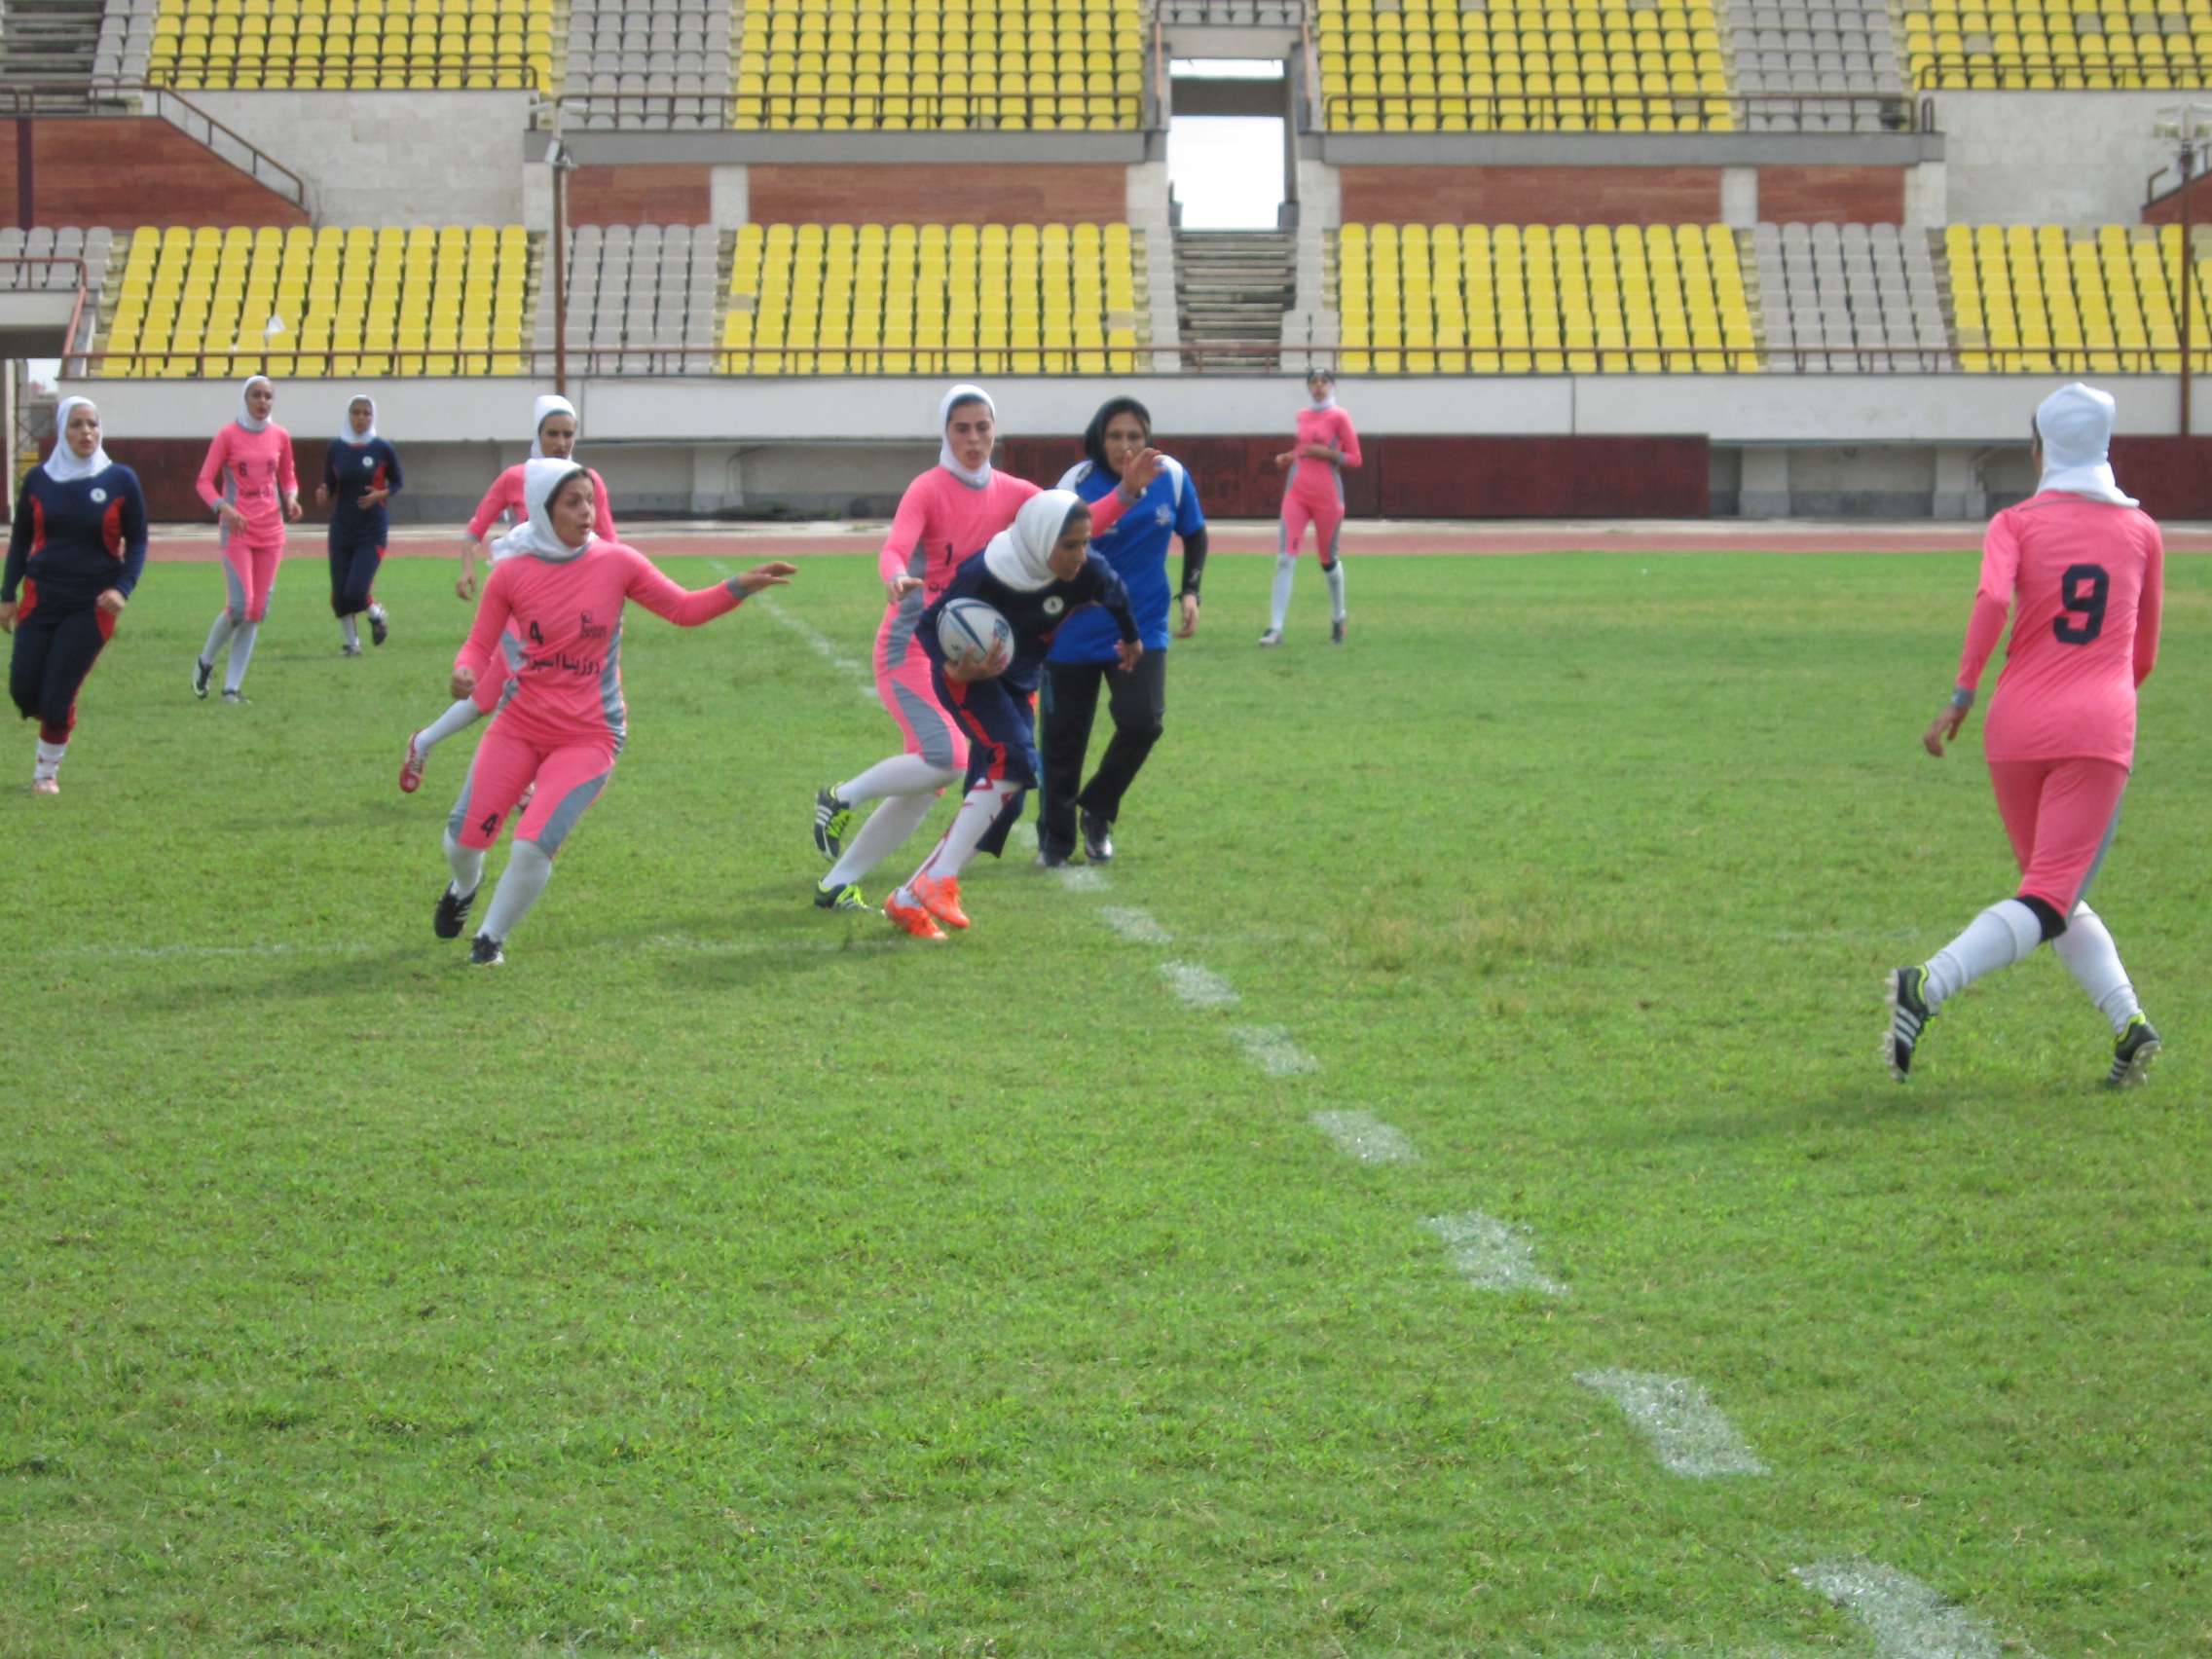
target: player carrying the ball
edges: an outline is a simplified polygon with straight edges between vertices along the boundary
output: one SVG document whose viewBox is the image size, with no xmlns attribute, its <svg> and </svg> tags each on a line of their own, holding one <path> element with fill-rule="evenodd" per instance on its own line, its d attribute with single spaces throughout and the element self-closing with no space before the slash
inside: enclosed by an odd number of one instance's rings
<svg viewBox="0 0 2212 1659">
<path fill-rule="evenodd" d="M 1088 556 L 1094 526 L 1089 506 L 1072 490 L 1041 492 L 1019 507 L 1012 527 L 963 563 L 920 619 L 914 637 L 931 663 L 934 693 L 968 741 L 967 793 L 946 834 L 909 881 L 884 905 L 887 918 L 909 935 L 930 940 L 946 938 L 940 923 L 961 930 L 970 925 L 961 903 L 958 877 L 978 849 L 998 855 L 1020 813 L 1024 793 L 1040 783 L 1032 700 L 1053 635 L 1072 612 L 1093 603 L 1109 612 L 1119 633 L 1122 671 L 1133 671 L 1145 651 L 1123 581 L 1104 561 Z M 1011 648 L 1002 664 L 972 647 L 955 658 L 940 637 L 946 611 L 962 600 L 979 601 L 999 613 L 1011 630 Z"/>
<path fill-rule="evenodd" d="M 2121 1088 L 2140 1083 L 2161 1044 L 2142 1011 L 2109 930 L 2084 900 L 2112 841 L 2134 753 L 2138 689 L 2157 662 L 2162 590 L 2162 540 L 2157 524 L 2118 488 L 2108 458 L 2116 403 L 2106 392 L 2076 383 L 2053 393 L 2037 409 L 2031 452 L 2042 475 L 2037 495 L 1992 518 L 1955 693 L 1922 739 L 1936 757 L 1959 733 L 2009 609 L 2013 625 L 1987 721 L 1984 749 L 1999 809 L 2023 873 L 2017 895 L 1984 909 L 1962 934 L 1923 965 L 1893 970 L 1888 987 L 1892 1017 L 1883 1047 L 1891 1073 L 1905 1080 L 1928 1022 L 1949 998 L 1987 973 L 2014 965 L 2046 940 L 2113 1026 L 2117 1038 L 2107 1085 Z"/>
</svg>

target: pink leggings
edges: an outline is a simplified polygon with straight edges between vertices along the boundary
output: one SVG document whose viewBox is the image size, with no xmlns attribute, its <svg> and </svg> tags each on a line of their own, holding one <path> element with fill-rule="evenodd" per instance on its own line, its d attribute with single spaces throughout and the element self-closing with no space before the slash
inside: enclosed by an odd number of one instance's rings
<svg viewBox="0 0 2212 1659">
<path fill-rule="evenodd" d="M 2022 870 L 2019 897 L 2040 899 L 2065 917 L 2085 897 L 2115 831 L 2129 769 L 2111 760 L 2078 758 L 2029 761 L 1991 761 L 1989 769 L 2001 816 Z"/>
<path fill-rule="evenodd" d="M 1301 550 L 1307 526 L 1310 523 L 1314 527 L 1320 563 L 1325 571 L 1337 562 L 1339 534 L 1346 514 L 1343 502 L 1335 498 L 1308 498 L 1294 491 L 1285 497 L 1282 507 L 1280 554 L 1295 557 Z"/>
<path fill-rule="evenodd" d="M 228 609 L 233 623 L 259 622 L 265 618 L 268 604 L 284 549 L 283 532 L 276 531 L 273 541 L 255 542 L 239 534 L 227 535 L 222 543 L 222 556 L 228 592 Z"/>
<path fill-rule="evenodd" d="M 515 828 L 516 839 L 535 842 L 550 858 L 604 788 L 613 769 L 616 753 L 612 736 L 602 732 L 556 743 L 508 731 L 496 719 L 480 742 L 463 788 L 449 820 L 449 828 L 462 846 L 482 850 L 495 844 L 507 815 L 535 782 L 536 790 Z"/>
</svg>

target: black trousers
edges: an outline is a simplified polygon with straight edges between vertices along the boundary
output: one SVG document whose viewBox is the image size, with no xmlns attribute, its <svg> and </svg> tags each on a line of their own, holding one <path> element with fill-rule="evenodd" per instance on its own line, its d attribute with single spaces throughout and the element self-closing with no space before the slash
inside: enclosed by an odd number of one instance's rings
<svg viewBox="0 0 2212 1659">
<path fill-rule="evenodd" d="M 74 706 L 79 691 L 115 628 L 115 619 L 99 609 L 93 600 L 58 600 L 37 593 L 20 612 L 15 629 L 10 677 L 11 695 L 22 718 L 39 719 L 42 739 L 52 743 L 66 743 L 74 723 Z"/>
<path fill-rule="evenodd" d="M 386 552 L 385 534 L 371 530 L 343 533 L 334 525 L 329 534 L 332 609 L 340 618 L 364 612 L 372 602 L 372 586 Z"/>
<path fill-rule="evenodd" d="M 1039 832 L 1040 851 L 1067 856 L 1077 844 L 1079 807 L 1112 822 L 1118 818 L 1122 800 L 1164 728 L 1167 651 L 1147 651 L 1133 672 L 1124 673 L 1118 663 L 1047 662 L 1041 686 L 1039 737 L 1043 773 Z M 1114 734 L 1088 785 L 1082 785 L 1082 772 L 1091 734 L 1101 682 L 1106 685 Z"/>
</svg>

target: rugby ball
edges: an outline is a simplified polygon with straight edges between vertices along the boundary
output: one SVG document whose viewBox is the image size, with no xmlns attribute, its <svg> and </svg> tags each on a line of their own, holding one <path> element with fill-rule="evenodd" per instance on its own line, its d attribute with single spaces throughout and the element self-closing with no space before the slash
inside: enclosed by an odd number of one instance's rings
<svg viewBox="0 0 2212 1659">
<path fill-rule="evenodd" d="M 939 644 L 947 661 L 955 664 L 973 653 L 980 653 L 992 674 L 1005 670 L 1014 655 L 1014 641 L 1010 623 L 995 608 L 977 599 L 956 599 L 942 608 L 938 626 Z"/>
</svg>

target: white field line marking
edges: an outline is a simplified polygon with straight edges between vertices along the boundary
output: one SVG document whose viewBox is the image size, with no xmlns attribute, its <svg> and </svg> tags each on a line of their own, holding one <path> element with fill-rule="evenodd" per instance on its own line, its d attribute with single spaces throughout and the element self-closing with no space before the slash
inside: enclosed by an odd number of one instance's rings
<svg viewBox="0 0 2212 1659">
<path fill-rule="evenodd" d="M 1999 1659 L 2007 1651 L 2024 1652 L 2034 1659 L 2034 1651 L 1999 1641 L 1980 1620 L 1926 1584 L 1898 1569 L 1861 1559 L 1832 1561 L 1793 1569 L 1794 1577 L 1844 1608 L 1872 1636 L 1877 1659 Z"/>
<path fill-rule="evenodd" d="M 1527 1232 L 1478 1211 L 1461 1215 L 1430 1218 L 1422 1224 L 1444 1241 L 1453 1267 L 1475 1288 L 1507 1292 L 1530 1291 L 1552 1296 L 1565 1296 L 1567 1288 L 1537 1268 L 1531 1241 Z"/>
<path fill-rule="evenodd" d="M 1098 912 L 1108 927 L 1128 942 L 1162 945 L 1171 942 L 1171 936 L 1150 913 L 1140 908 L 1118 906 L 1105 906 Z"/>
<path fill-rule="evenodd" d="M 1696 1382 L 1690 1380 L 1639 1372 L 1604 1371 L 1578 1374 L 1574 1381 L 1611 1398 L 1633 1424 L 1646 1436 L 1663 1465 L 1671 1472 L 1690 1478 L 1765 1474 L 1769 1471 Z"/>
<path fill-rule="evenodd" d="M 1406 1134 L 1365 1111 L 1314 1113 L 1309 1121 L 1331 1138 L 1343 1152 L 1360 1161 L 1370 1163 L 1414 1162 L 1419 1159 Z"/>
<path fill-rule="evenodd" d="M 1111 885 L 1104 873 L 1088 866 L 1069 866 L 1059 868 L 1056 872 L 1064 889 L 1071 892 L 1088 893 L 1108 891 Z"/>
<path fill-rule="evenodd" d="M 1237 1041 L 1248 1057 L 1270 1076 L 1289 1076 L 1313 1072 L 1319 1069 L 1318 1060 L 1292 1041 L 1286 1028 L 1279 1026 L 1234 1027 L 1229 1034 Z"/>
<path fill-rule="evenodd" d="M 1036 826 L 1033 820 L 1025 818 L 1013 830 L 1013 839 L 1019 845 L 1030 851 L 1035 851 L 1039 845 Z"/>
<path fill-rule="evenodd" d="M 749 603 L 759 607 L 778 622 L 794 633 L 835 670 L 854 679 L 860 691 L 871 700 L 875 697 L 872 668 L 846 655 L 833 641 L 810 624 L 788 611 L 765 592 L 751 598 Z M 737 574 L 723 560 L 710 559 L 708 565 L 726 579 Z"/>
<path fill-rule="evenodd" d="M 1185 963 L 1161 964 L 1161 970 L 1175 995 L 1188 1006 L 1200 1009 L 1212 1009 L 1230 1006 L 1240 1002 L 1241 998 L 1222 976 L 1199 965 Z"/>
</svg>

